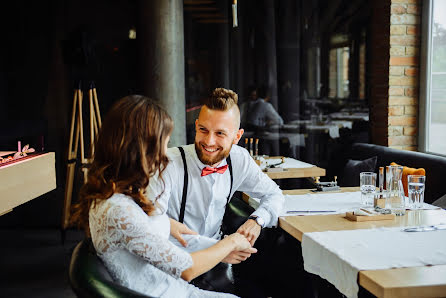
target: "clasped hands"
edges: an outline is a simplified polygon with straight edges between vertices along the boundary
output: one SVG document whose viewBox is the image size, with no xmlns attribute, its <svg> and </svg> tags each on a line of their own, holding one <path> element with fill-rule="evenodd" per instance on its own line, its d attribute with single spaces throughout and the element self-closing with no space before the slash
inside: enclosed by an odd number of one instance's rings
<svg viewBox="0 0 446 298">
<path fill-rule="evenodd" d="M 240 226 L 236 233 L 238 233 L 244 236 L 251 246 L 243 250 L 234 250 L 223 259 L 222 262 L 230 264 L 238 264 L 250 257 L 252 253 L 256 253 L 258 250 L 252 247 L 260 234 L 261 228 L 253 219 L 249 219 L 241 226 Z M 184 234 L 197 235 L 198 233 L 190 229 L 184 224 L 170 218 L 171 228 L 171 235 L 175 238 L 185 247 L 187 246 L 187 241 L 181 236 Z"/>
</svg>

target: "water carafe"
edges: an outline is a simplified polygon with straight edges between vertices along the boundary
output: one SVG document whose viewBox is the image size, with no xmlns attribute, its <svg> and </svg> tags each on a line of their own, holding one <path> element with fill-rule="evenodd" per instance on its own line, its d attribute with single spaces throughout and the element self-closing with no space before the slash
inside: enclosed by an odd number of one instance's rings
<svg viewBox="0 0 446 298">
<path fill-rule="evenodd" d="M 388 189 L 387 187 L 388 194 L 386 202 L 386 209 L 390 209 L 395 215 L 400 216 L 405 214 L 405 200 L 404 191 L 402 183 L 402 178 L 403 166 L 390 166 L 388 174 L 390 175 L 388 182 Z"/>
</svg>

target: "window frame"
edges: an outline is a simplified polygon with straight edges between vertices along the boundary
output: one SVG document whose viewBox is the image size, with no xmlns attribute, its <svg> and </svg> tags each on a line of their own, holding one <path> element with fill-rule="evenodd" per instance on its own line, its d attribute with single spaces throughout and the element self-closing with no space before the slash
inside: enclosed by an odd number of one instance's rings
<svg viewBox="0 0 446 298">
<path fill-rule="evenodd" d="M 428 0 L 423 2 L 421 20 L 422 18 L 421 27 L 420 68 L 420 80 L 419 101 L 418 142 L 418 151 L 429 153 L 438 154 L 429 151 L 429 132 L 431 117 L 430 109 L 431 111 L 431 80 L 430 80 L 432 56 L 432 29 L 433 7 L 433 0 Z"/>
</svg>

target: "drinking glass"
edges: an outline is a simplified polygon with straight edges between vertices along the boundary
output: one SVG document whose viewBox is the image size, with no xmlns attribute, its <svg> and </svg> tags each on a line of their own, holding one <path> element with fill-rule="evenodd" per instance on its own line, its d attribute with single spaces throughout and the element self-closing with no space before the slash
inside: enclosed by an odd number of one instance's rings
<svg viewBox="0 0 446 298">
<path fill-rule="evenodd" d="M 423 175 L 408 175 L 408 190 L 409 202 L 411 206 L 415 209 L 421 209 L 423 205 L 424 200 L 425 180 L 425 176 Z"/>
<path fill-rule="evenodd" d="M 374 194 L 376 190 L 376 177 L 377 177 L 376 173 L 370 172 L 361 172 L 360 175 L 360 180 L 361 200 L 363 205 L 368 206 L 373 206 L 374 202 Z"/>
</svg>

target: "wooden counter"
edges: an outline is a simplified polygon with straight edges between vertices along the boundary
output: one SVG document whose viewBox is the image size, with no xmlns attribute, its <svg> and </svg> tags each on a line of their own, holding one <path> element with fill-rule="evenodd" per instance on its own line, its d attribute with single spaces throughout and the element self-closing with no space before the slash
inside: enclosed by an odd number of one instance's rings
<svg viewBox="0 0 446 298">
<path fill-rule="evenodd" d="M 4 214 L 10 211 L 14 208 L 20 205 L 46 193 L 56 188 L 55 157 L 55 152 L 50 152 L 31 157 L 0 167 L 0 215 Z"/>
</svg>

